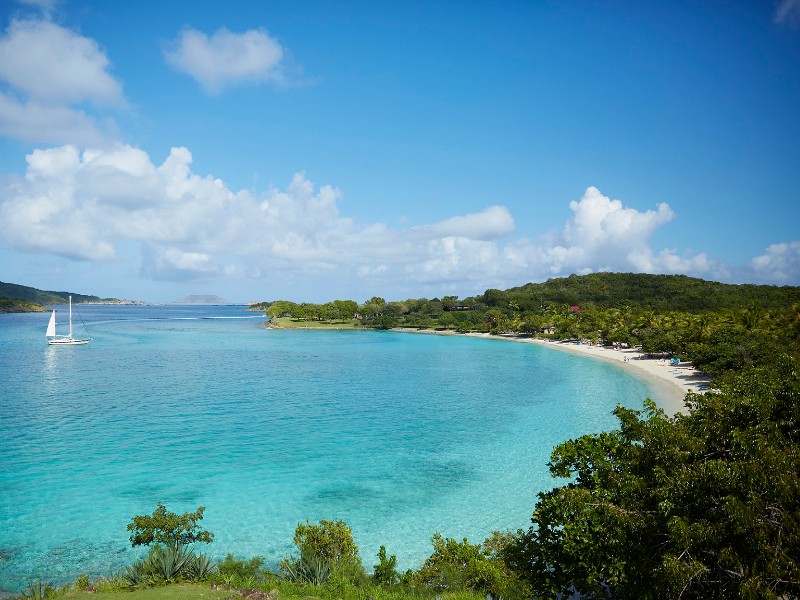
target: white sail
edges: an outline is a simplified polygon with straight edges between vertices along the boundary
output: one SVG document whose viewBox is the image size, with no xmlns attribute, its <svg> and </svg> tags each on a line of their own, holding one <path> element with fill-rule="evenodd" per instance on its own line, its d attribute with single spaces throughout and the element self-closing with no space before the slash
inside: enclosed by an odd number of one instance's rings
<svg viewBox="0 0 800 600">
<path fill-rule="evenodd" d="M 51 315 L 46 333 L 46 337 L 50 338 L 56 336 L 56 312 L 57 311 L 53 310 Z"/>
</svg>

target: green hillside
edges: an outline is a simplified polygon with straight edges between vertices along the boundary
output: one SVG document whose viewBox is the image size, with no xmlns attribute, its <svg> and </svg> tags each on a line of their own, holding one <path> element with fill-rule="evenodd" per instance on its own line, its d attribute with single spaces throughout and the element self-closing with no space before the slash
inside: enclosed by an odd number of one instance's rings
<svg viewBox="0 0 800 600">
<path fill-rule="evenodd" d="M 48 308 L 42 305 L 35 303 L 17 299 L 7 298 L 0 297 L 0 313 L 34 312 L 43 312 L 48 310 Z"/>
<path fill-rule="evenodd" d="M 22 300 L 42 305 L 64 304 L 68 301 L 68 297 L 71 295 L 73 299 L 73 303 L 118 302 L 118 300 L 113 298 L 101 298 L 97 296 L 87 295 L 64 291 L 43 291 L 35 288 L 9 283 L 0 282 L 0 298 Z"/>
<path fill-rule="evenodd" d="M 526 307 L 531 303 L 580 305 L 588 303 L 606 307 L 617 307 L 632 305 L 659 311 L 676 310 L 694 312 L 723 309 L 743 309 L 752 305 L 765 309 L 785 307 L 800 301 L 800 286 L 738 285 L 718 283 L 681 275 L 660 275 L 621 273 L 595 273 L 587 275 L 550 279 L 543 283 L 529 283 L 506 291 L 488 290 L 481 299 L 489 306 L 514 300 Z"/>
</svg>

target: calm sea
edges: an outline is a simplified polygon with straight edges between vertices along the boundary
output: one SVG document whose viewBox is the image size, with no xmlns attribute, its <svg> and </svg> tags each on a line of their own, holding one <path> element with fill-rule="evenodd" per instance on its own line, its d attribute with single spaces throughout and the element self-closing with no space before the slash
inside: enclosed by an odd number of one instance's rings
<svg viewBox="0 0 800 600">
<path fill-rule="evenodd" d="M 151 513 L 159 500 L 176 513 L 207 507 L 202 525 L 216 534 L 214 543 L 200 548 L 213 556 L 264 557 L 271 566 L 291 552 L 294 527 L 305 520 L 343 519 L 351 526 L 366 567 L 370 570 L 383 543 L 402 569 L 417 567 L 430 553 L 433 532 L 478 543 L 494 530 L 527 528 L 538 492 L 554 486 L 546 467 L 552 447 L 563 440 L 616 425 L 610 410 L 618 403 L 638 408 L 649 392 L 645 384 L 611 364 L 533 345 L 471 338 L 366 331 L 282 331 L 265 329 L 263 316 L 236 306 L 80 306 L 76 329 L 83 318 L 94 340 L 87 346 L 49 348 L 44 337 L 49 314 L 0 314 L 0 589 L 17 590 L 36 580 L 65 584 L 84 572 L 93 577 L 112 574 L 139 557 L 143 550 L 130 548 L 126 526 L 133 515 Z"/>
</svg>

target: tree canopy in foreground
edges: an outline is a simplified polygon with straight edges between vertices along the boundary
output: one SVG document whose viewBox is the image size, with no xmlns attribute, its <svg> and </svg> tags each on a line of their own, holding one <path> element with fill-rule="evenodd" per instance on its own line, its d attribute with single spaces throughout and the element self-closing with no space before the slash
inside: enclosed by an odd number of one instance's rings
<svg viewBox="0 0 800 600">
<path fill-rule="evenodd" d="M 185 545 L 197 542 L 210 543 L 214 540 L 211 532 L 199 529 L 198 521 L 202 520 L 205 508 L 201 506 L 194 512 L 189 512 L 179 515 L 167 510 L 163 502 L 158 502 L 157 507 L 151 515 L 142 515 L 134 516 L 126 528 L 132 533 L 130 539 L 132 546 L 159 544 L 176 551 Z"/>
<path fill-rule="evenodd" d="M 746 369 L 726 382 L 719 393 L 689 394 L 690 414 L 669 418 L 649 400 L 643 412 L 618 407 L 615 412 L 621 426 L 616 431 L 580 437 L 555 447 L 549 467 L 554 476 L 571 478 L 568 484 L 540 494 L 529 531 L 521 534 L 510 559 L 538 593 L 546 597 L 576 589 L 585 597 L 632 599 L 681 598 L 800 598 L 800 373 L 796 359 L 780 355 L 772 366 Z"/>
</svg>

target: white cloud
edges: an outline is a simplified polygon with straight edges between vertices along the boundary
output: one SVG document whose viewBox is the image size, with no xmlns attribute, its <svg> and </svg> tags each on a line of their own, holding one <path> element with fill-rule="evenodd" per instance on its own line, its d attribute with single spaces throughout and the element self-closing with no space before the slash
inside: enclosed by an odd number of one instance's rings
<svg viewBox="0 0 800 600">
<path fill-rule="evenodd" d="M 43 105 L 34 101 L 22 102 L 12 97 L 0 92 L 0 135 L 5 135 L 15 139 L 33 142 L 71 143 L 82 144 L 101 144 L 107 136 L 97 126 L 96 122 L 84 112 L 65 106 Z"/>
<path fill-rule="evenodd" d="M 213 279 L 221 276 L 226 272 L 224 268 L 214 261 L 210 255 L 199 252 L 186 252 L 173 248 L 160 249 L 151 245 L 144 246 L 141 272 L 155 281 L 189 281 L 197 279 Z"/>
<path fill-rule="evenodd" d="M 0 241 L 17 250 L 96 262 L 117 261 L 137 245 L 141 248 L 140 274 L 154 281 L 175 281 L 277 277 L 284 280 L 364 282 L 364 288 L 390 287 L 416 293 L 506 287 L 553 276 L 606 270 L 690 274 L 726 281 L 732 270 L 704 254 L 652 249 L 652 234 L 676 216 L 666 203 L 640 212 L 589 187 L 579 200 L 569 204 L 573 213 L 560 234 L 545 243 L 509 238 L 516 228 L 510 211 L 498 205 L 473 214 L 456 216 L 421 227 L 391 228 L 381 223 L 359 224 L 339 212 L 342 191 L 330 186 L 317 187 L 302 173 L 296 174 L 284 189 L 272 187 L 260 194 L 231 190 L 219 179 L 195 174 L 191 169 L 192 157 L 187 148 L 174 148 L 161 164 L 155 164 L 143 150 L 122 145 L 108 149 L 82 151 L 69 145 L 30 153 L 25 176 L 12 179 L 0 191 Z M 749 272 L 764 282 L 795 283 L 800 279 L 800 242 L 774 245 L 749 265 Z"/>
<path fill-rule="evenodd" d="M 671 221 L 675 215 L 666 203 L 659 204 L 656 210 L 641 211 L 624 207 L 620 200 L 613 200 L 605 196 L 596 187 L 588 187 L 579 201 L 571 201 L 570 208 L 574 214 L 567 222 L 559 239 L 552 240 L 549 246 L 524 248 L 519 246 L 514 249 L 517 260 L 525 260 L 526 254 L 529 266 L 543 275 L 552 275 L 566 273 L 583 273 L 595 271 L 634 271 L 663 272 L 674 259 L 668 252 L 654 255 L 650 247 L 650 238 L 659 227 Z"/>
<path fill-rule="evenodd" d="M 513 217 L 507 208 L 500 206 L 490 206 L 482 212 L 468 215 L 449 218 L 436 224 L 420 228 L 421 232 L 440 237 L 463 237 L 478 240 L 488 240 L 501 238 L 513 233 L 515 229 Z"/>
<path fill-rule="evenodd" d="M 0 77 L 16 89 L 42 102 L 55 103 L 67 103 L 89 100 L 95 103 L 118 103 L 123 99 L 120 84 L 107 72 L 110 62 L 95 41 L 47 21 L 30 20 L 26 21 L 12 21 L 0 42 Z"/>
<path fill-rule="evenodd" d="M 588 187 L 580 199 L 569 204 L 574 215 L 565 224 L 560 234 L 550 235 L 544 243 L 535 243 L 528 239 L 512 241 L 503 247 L 499 256 L 489 264 L 503 264 L 503 269 L 494 274 L 513 273 L 520 281 L 537 280 L 574 273 L 581 274 L 603 271 L 664 273 L 678 273 L 706 277 L 724 281 L 730 278 L 731 270 L 721 262 L 712 260 L 704 253 L 678 252 L 672 249 L 653 250 L 651 241 L 654 233 L 676 217 L 667 203 L 658 204 L 655 210 L 640 211 L 623 205 L 620 200 L 612 200 L 594 187 Z"/>
<path fill-rule="evenodd" d="M 800 241 L 794 241 L 789 243 L 780 243 L 769 246 L 764 254 L 752 259 L 748 265 L 753 281 L 777 284 L 796 285 L 800 282 Z"/>
<path fill-rule="evenodd" d="M 0 94 L 0 133 L 22 140 L 60 143 L 97 144 L 107 136 L 94 118 L 85 112 L 86 107 L 125 106 L 121 85 L 109 74 L 110 63 L 105 54 L 95 41 L 46 20 L 14 20 L 0 38 L 0 81 L 9 88 Z M 75 104 L 80 104 L 85 108 L 77 109 Z"/>
<path fill-rule="evenodd" d="M 620 200 L 613 200 L 603 195 L 596 187 L 588 187 L 580 201 L 570 202 L 570 209 L 575 213 L 572 219 L 565 225 L 563 236 L 567 243 L 589 250 L 595 250 L 611 247 L 639 247 L 645 245 L 655 230 L 660 226 L 672 220 L 675 215 L 666 203 L 659 204 L 656 211 L 647 211 L 643 213 L 631 208 L 624 208 Z"/>
<path fill-rule="evenodd" d="M 249 30 L 240 34 L 231 32 L 224 28 L 219 29 L 210 37 L 206 34 L 191 28 L 183 30 L 164 52 L 165 59 L 173 68 L 194 78 L 208 94 L 216 94 L 229 87 L 245 83 L 259 83 L 266 82 L 281 83 L 283 79 L 281 64 L 284 54 L 282 46 L 263 29 Z"/>
<path fill-rule="evenodd" d="M 784 24 L 795 25 L 800 23 L 800 0 L 780 0 L 774 14 L 774 21 L 779 24 Z"/>
</svg>

